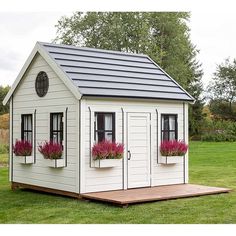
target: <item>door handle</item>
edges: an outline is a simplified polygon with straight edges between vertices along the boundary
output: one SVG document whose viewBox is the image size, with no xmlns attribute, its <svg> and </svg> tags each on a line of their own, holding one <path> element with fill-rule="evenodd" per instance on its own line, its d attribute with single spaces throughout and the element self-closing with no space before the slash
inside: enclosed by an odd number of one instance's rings
<svg viewBox="0 0 236 236">
<path fill-rule="evenodd" d="M 132 159 L 131 158 L 131 153 L 129 149 L 128 151 L 128 160 Z"/>
</svg>

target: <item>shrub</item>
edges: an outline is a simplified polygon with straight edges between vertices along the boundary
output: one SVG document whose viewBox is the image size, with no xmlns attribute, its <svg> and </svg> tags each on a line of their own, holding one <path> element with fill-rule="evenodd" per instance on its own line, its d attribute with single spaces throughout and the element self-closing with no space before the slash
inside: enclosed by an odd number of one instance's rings
<svg viewBox="0 0 236 236">
<path fill-rule="evenodd" d="M 50 141 L 50 142 L 45 141 L 45 143 L 44 143 L 40 145 L 39 144 L 38 150 L 43 156 L 46 159 L 60 159 L 62 156 L 63 148 L 62 150 L 62 145 L 57 143 L 54 143 Z"/>
<path fill-rule="evenodd" d="M 163 156 L 184 156 L 188 149 L 188 145 L 186 145 L 183 141 L 179 141 L 173 140 L 169 141 L 165 140 L 167 141 L 163 141 L 160 146 L 160 151 Z"/>
<path fill-rule="evenodd" d="M 9 152 L 9 145 L 7 144 L 0 144 L 0 154 L 5 154 Z"/>
<path fill-rule="evenodd" d="M 13 151 L 16 156 L 30 156 L 32 152 L 32 147 L 31 143 L 30 143 L 27 141 L 22 140 L 20 141 L 16 141 L 15 145 L 13 147 Z"/>
<path fill-rule="evenodd" d="M 225 120 L 210 120 L 206 122 L 203 130 L 202 131 L 201 141 L 213 141 L 218 142 L 225 141 L 229 141 L 231 142 L 236 141 L 236 123 L 235 121 Z"/>
<path fill-rule="evenodd" d="M 235 142 L 236 140 L 236 136 L 234 135 L 229 134 L 225 133 L 207 133 L 209 134 L 204 134 L 201 139 L 203 141 L 207 141 L 222 142 L 227 141 L 231 142 Z"/>
<path fill-rule="evenodd" d="M 94 145 L 92 149 L 92 155 L 94 160 L 101 159 L 119 159 L 123 157 L 124 149 L 124 148 L 123 144 L 116 143 L 107 141 L 103 141 Z"/>
</svg>

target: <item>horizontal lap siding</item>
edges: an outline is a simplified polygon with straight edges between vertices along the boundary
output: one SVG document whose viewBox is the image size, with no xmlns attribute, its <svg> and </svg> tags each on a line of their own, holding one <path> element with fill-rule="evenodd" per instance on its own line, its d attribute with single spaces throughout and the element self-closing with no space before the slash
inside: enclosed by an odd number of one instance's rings
<svg viewBox="0 0 236 236">
<path fill-rule="evenodd" d="M 179 140 L 183 140 L 184 136 L 183 135 L 183 105 L 184 104 L 181 103 L 177 104 L 160 104 L 157 106 L 158 114 L 158 123 L 159 129 L 157 129 L 157 122 L 156 117 L 157 117 L 156 113 L 154 116 L 153 139 L 153 164 L 152 181 L 152 185 L 154 186 L 174 184 L 179 184 L 184 182 L 183 159 L 179 162 L 176 164 L 172 165 L 168 165 L 158 164 L 157 161 L 157 156 L 160 157 L 161 155 L 158 147 L 159 146 L 161 141 L 161 114 L 177 114 L 178 116 L 178 138 Z M 158 133 L 158 145 L 157 147 L 157 131 Z"/>
<path fill-rule="evenodd" d="M 36 146 L 42 141 L 49 140 L 50 134 L 50 112 L 64 112 L 68 106 L 67 121 L 67 167 L 56 169 L 48 167 L 43 158 L 36 148 L 36 163 L 31 165 L 24 165 L 15 163 L 13 157 L 13 181 L 28 184 L 67 191 L 76 192 L 77 190 L 77 182 L 76 178 L 77 174 L 78 155 L 77 144 L 77 101 L 68 89 L 49 66 L 41 56 L 37 55 L 14 94 L 13 127 L 13 140 L 20 139 L 21 137 L 21 114 L 28 113 L 33 113 L 34 109 L 36 109 Z M 45 97 L 41 98 L 38 97 L 35 91 L 35 81 L 37 74 L 41 71 L 45 71 L 49 78 L 49 90 Z"/>
<path fill-rule="evenodd" d="M 82 175 L 84 175 L 84 182 L 82 185 L 82 192 L 87 192 L 106 191 L 118 189 L 122 189 L 123 187 L 122 166 L 108 169 L 99 169 L 90 167 L 90 140 L 91 136 L 89 131 L 90 129 L 90 108 L 92 112 L 99 111 L 116 112 L 116 137 L 118 142 L 122 142 L 122 114 L 121 107 L 125 112 L 147 112 L 151 113 L 152 122 L 151 143 L 152 148 L 151 155 L 152 169 L 151 167 L 152 180 L 151 182 L 152 186 L 183 183 L 183 163 L 182 159 L 178 164 L 165 166 L 166 165 L 157 164 L 157 119 L 156 108 L 158 111 L 158 119 L 159 123 L 158 136 L 160 142 L 160 124 L 161 113 L 169 113 L 178 114 L 178 139 L 183 139 L 183 103 L 173 102 L 133 102 L 124 99 L 118 100 L 106 100 L 100 99 L 96 100 L 92 99 L 86 99 L 85 111 L 84 132 L 83 137 L 86 137 L 83 141 L 85 150 L 83 158 L 83 162 Z M 138 132 L 141 126 L 138 126 L 136 131 Z M 158 155 L 160 155 L 159 150 L 158 151 Z"/>
<path fill-rule="evenodd" d="M 90 138 L 92 138 L 92 142 L 94 136 L 90 137 L 90 111 L 87 105 L 85 113 L 85 124 L 84 145 L 85 148 L 83 164 L 84 162 L 84 172 L 81 173 L 84 174 L 84 185 L 82 188 L 82 192 L 89 192 L 100 191 L 111 190 L 122 189 L 122 161 L 119 167 L 111 168 L 100 169 L 92 167 L 90 167 Z M 116 117 L 116 142 L 122 142 L 122 130 L 117 128 L 117 127 L 122 125 L 122 114 L 117 109 Z M 98 107 L 95 111 L 102 111 L 102 107 Z M 107 111 L 114 112 L 109 110 Z M 95 130 L 91 130 L 92 132 Z M 92 164 L 93 166 L 93 159 Z"/>
</svg>

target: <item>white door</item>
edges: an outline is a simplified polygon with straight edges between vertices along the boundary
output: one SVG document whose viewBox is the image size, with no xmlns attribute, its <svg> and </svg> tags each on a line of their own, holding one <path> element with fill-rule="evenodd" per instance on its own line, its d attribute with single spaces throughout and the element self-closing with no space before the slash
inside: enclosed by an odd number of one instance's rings
<svg viewBox="0 0 236 236">
<path fill-rule="evenodd" d="M 150 186 L 150 113 L 127 113 L 127 147 L 128 169 L 128 188 L 132 188 L 145 187 Z"/>
</svg>

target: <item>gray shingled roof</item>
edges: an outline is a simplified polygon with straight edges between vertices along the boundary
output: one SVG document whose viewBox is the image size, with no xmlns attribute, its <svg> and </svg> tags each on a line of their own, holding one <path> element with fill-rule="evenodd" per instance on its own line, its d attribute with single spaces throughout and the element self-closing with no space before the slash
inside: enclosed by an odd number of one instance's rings
<svg viewBox="0 0 236 236">
<path fill-rule="evenodd" d="M 148 56 L 140 54 L 135 54 L 89 48 L 71 46 L 45 43 L 40 43 L 50 55 L 79 89 L 80 93 L 87 96 L 98 96 L 121 97 L 168 99 L 188 101 L 193 101 L 193 98 L 185 91 L 172 79 L 151 60 Z"/>
</svg>

